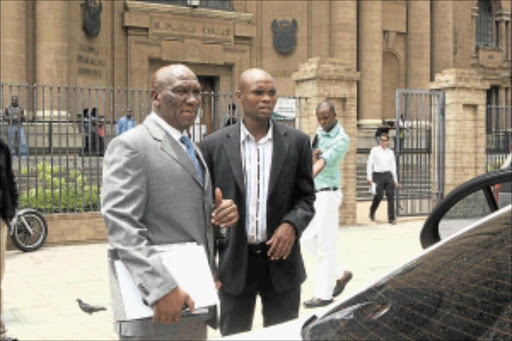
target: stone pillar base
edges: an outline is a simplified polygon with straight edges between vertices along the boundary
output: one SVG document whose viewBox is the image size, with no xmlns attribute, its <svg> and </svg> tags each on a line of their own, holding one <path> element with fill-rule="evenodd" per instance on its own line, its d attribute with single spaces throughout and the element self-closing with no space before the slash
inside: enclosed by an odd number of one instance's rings
<svg viewBox="0 0 512 341">
<path fill-rule="evenodd" d="M 431 83 L 431 89 L 443 91 L 446 95 L 445 102 L 445 144 L 444 195 L 448 194 L 451 190 L 466 181 L 478 175 L 485 173 L 486 131 L 486 91 L 490 86 L 475 69 L 457 69 L 453 68 L 445 70 L 435 76 L 435 82 Z"/>
</svg>

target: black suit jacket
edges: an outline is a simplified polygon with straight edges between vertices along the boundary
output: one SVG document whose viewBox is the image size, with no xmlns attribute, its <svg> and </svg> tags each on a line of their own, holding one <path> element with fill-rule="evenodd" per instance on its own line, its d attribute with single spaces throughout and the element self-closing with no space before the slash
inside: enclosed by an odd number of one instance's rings
<svg viewBox="0 0 512 341">
<path fill-rule="evenodd" d="M 287 259 L 270 262 L 269 270 L 275 290 L 279 292 L 295 288 L 305 280 L 306 276 L 299 243 L 299 238 L 313 217 L 315 196 L 312 172 L 312 155 L 309 137 L 296 129 L 273 122 L 273 152 L 268 191 L 267 212 L 267 235 L 269 239 L 282 222 L 289 222 L 295 227 L 297 238 Z M 203 140 L 200 147 L 212 178 L 212 188 L 220 187 L 224 198 L 234 200 L 239 210 L 239 220 L 236 226 L 231 227 L 227 243 L 221 243 L 218 248 L 219 258 L 219 277 L 226 292 L 235 295 L 240 294 L 244 288 L 247 270 L 248 246 L 245 224 L 245 189 L 240 146 L 240 122 L 216 132 Z"/>
<path fill-rule="evenodd" d="M 10 149 L 1 138 L 0 141 L 0 218 L 4 220 L 7 225 L 15 215 L 18 201 L 18 193 L 12 168 Z"/>
</svg>

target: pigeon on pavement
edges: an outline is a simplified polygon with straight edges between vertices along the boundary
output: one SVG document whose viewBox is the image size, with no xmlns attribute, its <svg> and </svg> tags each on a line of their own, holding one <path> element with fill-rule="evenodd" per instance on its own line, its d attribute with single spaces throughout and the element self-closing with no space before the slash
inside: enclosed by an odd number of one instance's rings
<svg viewBox="0 0 512 341">
<path fill-rule="evenodd" d="M 79 298 L 75 301 L 77 301 L 79 306 L 82 311 L 89 314 L 89 315 L 95 312 L 106 310 L 106 308 L 101 306 L 93 306 L 84 302 Z"/>
</svg>

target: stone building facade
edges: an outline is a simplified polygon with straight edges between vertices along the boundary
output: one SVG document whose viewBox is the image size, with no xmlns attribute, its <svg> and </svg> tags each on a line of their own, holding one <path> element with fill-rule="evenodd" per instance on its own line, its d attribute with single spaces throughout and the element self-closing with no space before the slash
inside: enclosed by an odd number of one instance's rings
<svg viewBox="0 0 512 341">
<path fill-rule="evenodd" d="M 1 81 L 47 85 L 73 85 L 149 89 L 151 74 L 162 65 L 179 62 L 189 65 L 198 75 L 205 91 L 230 92 L 237 88 L 238 76 L 247 67 L 261 67 L 275 76 L 279 95 L 311 97 L 306 111 L 300 114 L 298 126 L 311 135 L 316 126 L 313 108 L 318 101 L 329 98 L 339 105 L 338 111 L 353 142 L 347 158 L 353 162 L 356 158 L 356 146 L 361 145 L 365 130 L 373 129 L 384 119 L 395 119 L 395 90 L 400 88 L 453 90 L 451 94 L 460 105 L 456 121 L 471 115 L 480 121 L 485 104 L 511 105 L 511 69 L 512 47 L 511 2 L 503 0 L 432 1 L 350 1 L 307 0 L 297 1 L 204 0 L 130 0 L 121 1 L 93 0 L 67 1 L 44 0 L 24 1 L 2 0 L 0 4 L 1 25 L 0 60 Z M 355 186 L 355 175 L 351 174 L 346 186 Z M 460 91 L 457 84 L 464 84 L 465 94 Z M 478 101 L 471 97 L 473 90 L 477 92 Z M 485 123 L 478 121 L 472 127 L 479 127 Z M 351 193 L 347 200 L 355 200 Z"/>
<path fill-rule="evenodd" d="M 490 85 L 489 101 L 503 105 L 510 104 L 510 70 L 512 27 L 510 21 L 511 5 L 509 1 L 493 0 L 443 1 L 312 1 L 180 0 L 111 1 L 103 0 L 63 1 L 8 1 L 1 1 L 1 78 L 3 82 L 32 83 L 52 85 L 59 84 L 145 88 L 149 86 L 150 74 L 161 65 L 172 62 L 185 62 L 205 79 L 206 86 L 218 92 L 236 89 L 239 72 L 248 67 L 262 67 L 276 77 L 280 95 L 295 95 L 295 84 L 291 77 L 301 64 L 314 57 L 339 59 L 354 71 L 361 72 L 358 83 L 357 118 L 359 124 L 373 124 L 382 118 L 394 118 L 394 90 L 398 88 L 428 89 L 437 74 L 449 68 L 475 69 Z M 92 37 L 87 34 L 84 22 L 85 12 L 93 12 L 93 17 L 96 10 L 100 25 L 98 34 Z M 280 52 L 274 45 L 275 40 L 282 41 L 295 40 L 288 52 Z"/>
</svg>

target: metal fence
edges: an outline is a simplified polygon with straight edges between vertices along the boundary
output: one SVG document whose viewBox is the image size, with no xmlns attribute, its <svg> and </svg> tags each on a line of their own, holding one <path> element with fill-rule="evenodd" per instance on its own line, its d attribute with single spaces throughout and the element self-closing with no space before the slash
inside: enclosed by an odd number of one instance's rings
<svg viewBox="0 0 512 341">
<path fill-rule="evenodd" d="M 151 111 L 149 89 L 129 89 L 102 87 L 62 86 L 52 86 L 0 83 L 0 137 L 13 148 L 13 167 L 17 180 L 20 193 L 20 206 L 35 208 L 46 213 L 59 213 L 93 211 L 99 210 L 102 166 L 102 156 L 109 143 L 116 135 L 116 123 L 130 109 L 137 123 L 141 123 Z M 199 142 L 208 134 L 220 128 L 223 123 L 239 118 L 239 108 L 232 106 L 236 101 L 233 93 L 204 92 L 202 96 L 197 118 L 189 133 L 195 142 Z M 17 96 L 24 113 L 24 121 L 18 124 L 8 112 L 7 107 L 11 105 L 12 96 Z M 304 104 L 304 99 L 297 99 L 295 111 L 300 112 Z M 295 119 L 281 119 L 283 123 L 295 126 Z"/>
<path fill-rule="evenodd" d="M 488 105 L 486 113 L 486 168 L 488 172 L 499 169 L 507 155 L 512 152 L 512 106 L 502 106 Z"/>
</svg>

